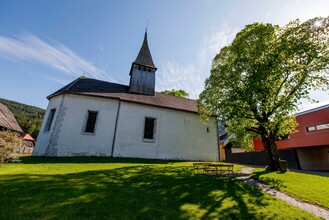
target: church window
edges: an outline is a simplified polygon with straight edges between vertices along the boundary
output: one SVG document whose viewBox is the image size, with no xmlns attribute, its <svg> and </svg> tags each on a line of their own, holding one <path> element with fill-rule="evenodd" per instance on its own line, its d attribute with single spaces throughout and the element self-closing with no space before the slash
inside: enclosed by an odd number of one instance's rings
<svg viewBox="0 0 329 220">
<path fill-rule="evenodd" d="M 156 118 L 145 117 L 147 118 L 145 118 L 144 133 L 144 139 L 149 140 L 154 140 L 155 132 L 155 126 Z"/>
<path fill-rule="evenodd" d="M 57 109 L 51 109 L 49 113 L 45 127 L 45 131 L 50 131 L 50 130 L 52 123 L 56 110 Z"/>
<path fill-rule="evenodd" d="M 97 117 L 98 113 L 97 111 L 91 111 L 89 110 L 88 112 L 88 116 L 86 125 L 85 130 L 86 133 L 94 133 L 96 122 Z"/>
</svg>

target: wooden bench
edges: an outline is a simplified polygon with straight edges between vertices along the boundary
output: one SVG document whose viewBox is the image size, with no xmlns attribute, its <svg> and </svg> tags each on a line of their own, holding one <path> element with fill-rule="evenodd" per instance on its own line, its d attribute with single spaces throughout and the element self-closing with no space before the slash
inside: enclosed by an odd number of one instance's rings
<svg viewBox="0 0 329 220">
<path fill-rule="evenodd" d="M 194 173 L 199 174 L 206 174 L 206 169 L 208 165 L 211 165 L 211 163 L 203 162 L 195 162 L 197 163 L 193 163 Z"/>
<path fill-rule="evenodd" d="M 215 175 L 229 173 L 233 173 L 233 169 L 234 165 L 230 164 L 211 164 L 206 166 L 205 173 L 211 175 Z"/>
<path fill-rule="evenodd" d="M 216 164 L 204 162 L 195 162 L 197 163 L 193 163 L 194 173 L 197 174 L 202 174 L 215 175 L 229 173 L 233 173 L 233 169 L 234 165 L 230 164 Z"/>
</svg>

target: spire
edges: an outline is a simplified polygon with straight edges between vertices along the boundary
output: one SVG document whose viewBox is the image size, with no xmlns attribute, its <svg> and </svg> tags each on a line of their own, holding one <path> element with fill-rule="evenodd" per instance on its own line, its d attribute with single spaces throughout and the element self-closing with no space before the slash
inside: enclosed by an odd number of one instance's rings
<svg viewBox="0 0 329 220">
<path fill-rule="evenodd" d="M 134 60 L 134 64 L 138 64 L 144 66 L 152 68 L 157 69 L 154 64 L 153 61 L 148 45 L 147 38 L 147 29 L 146 27 L 144 38 L 144 40 L 140 50 L 135 61 Z"/>
<path fill-rule="evenodd" d="M 157 69 L 154 64 L 153 61 L 148 45 L 147 38 L 147 29 L 146 27 L 145 33 L 144 40 L 140 50 L 135 61 L 132 64 L 129 75 L 130 75 L 129 92 L 138 94 L 149 95 L 153 96 L 155 93 L 155 73 Z"/>
</svg>

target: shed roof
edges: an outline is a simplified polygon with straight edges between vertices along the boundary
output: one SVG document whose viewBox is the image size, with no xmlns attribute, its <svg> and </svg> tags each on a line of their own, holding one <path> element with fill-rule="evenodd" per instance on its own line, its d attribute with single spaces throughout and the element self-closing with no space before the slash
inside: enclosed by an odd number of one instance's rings
<svg viewBox="0 0 329 220">
<path fill-rule="evenodd" d="M 0 127 L 3 127 L 13 131 L 22 132 L 24 131 L 22 129 L 16 120 L 12 112 L 4 105 L 0 103 Z"/>
<path fill-rule="evenodd" d="M 156 92 L 154 96 L 138 94 L 129 93 L 129 86 L 114 83 L 83 77 L 79 77 L 79 78 L 70 83 L 47 97 L 49 99 L 50 99 L 61 94 L 72 94 L 105 98 L 115 99 L 123 101 L 136 103 L 154 106 L 159 107 L 192 112 L 196 113 L 197 109 L 195 101 L 191 99 L 181 98 Z"/>
</svg>

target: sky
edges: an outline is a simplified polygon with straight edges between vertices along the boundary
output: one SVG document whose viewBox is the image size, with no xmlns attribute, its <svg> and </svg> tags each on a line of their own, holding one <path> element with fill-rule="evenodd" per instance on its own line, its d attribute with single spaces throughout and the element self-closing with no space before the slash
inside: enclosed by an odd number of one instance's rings
<svg viewBox="0 0 329 220">
<path fill-rule="evenodd" d="M 46 109 L 48 104 L 47 96 L 79 77 L 82 76 L 129 85 L 129 71 L 132 63 L 136 58 L 142 43 L 146 26 L 148 20 L 148 41 L 153 60 L 158 69 L 156 73 L 156 91 L 162 91 L 166 89 L 183 89 L 187 91 L 192 99 L 197 99 L 199 93 L 204 89 L 204 81 L 210 74 L 210 69 L 212 60 L 222 47 L 231 43 L 237 33 L 246 25 L 256 22 L 272 23 L 282 26 L 295 19 L 305 20 L 319 16 L 325 17 L 329 16 L 329 0 L 323 0 L 204 0 L 168 0 L 164 1 L 156 0 L 124 0 L 120 1 L 108 0 L 58 0 L 54 1 L 34 0 L 0 0 L 0 97 L 11 100 L 37 106 Z M 328 91 L 315 91 L 310 95 L 321 103 L 329 102 Z M 303 101 L 302 109 L 307 108 L 307 101 Z"/>
</svg>

